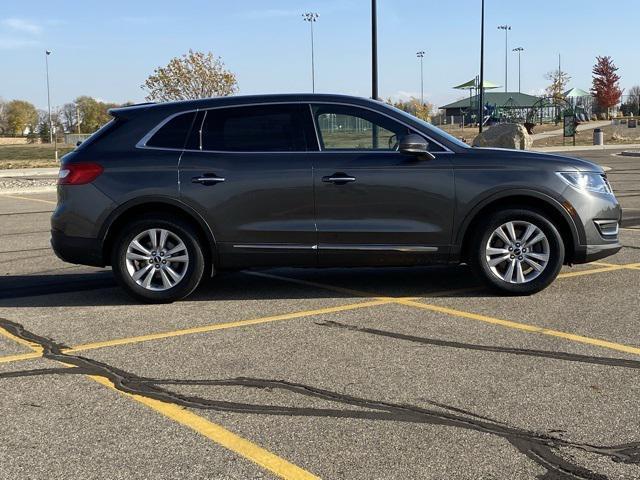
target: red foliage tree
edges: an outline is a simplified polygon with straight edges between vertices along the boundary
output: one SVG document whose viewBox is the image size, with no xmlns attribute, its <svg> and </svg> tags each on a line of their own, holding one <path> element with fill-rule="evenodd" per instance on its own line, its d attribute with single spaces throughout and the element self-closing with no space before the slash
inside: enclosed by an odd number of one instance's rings
<svg viewBox="0 0 640 480">
<path fill-rule="evenodd" d="M 602 108 L 608 110 L 618 104 L 623 93 L 619 86 L 620 76 L 616 73 L 618 69 L 613 62 L 610 56 L 606 56 L 602 57 L 598 56 L 596 64 L 593 69 L 593 83 L 591 91 L 592 95 L 596 98 L 598 105 Z"/>
</svg>

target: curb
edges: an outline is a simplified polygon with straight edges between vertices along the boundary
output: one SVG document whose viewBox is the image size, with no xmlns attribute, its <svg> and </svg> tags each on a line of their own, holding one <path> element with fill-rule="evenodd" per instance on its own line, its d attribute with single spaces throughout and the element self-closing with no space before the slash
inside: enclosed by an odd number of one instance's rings
<svg viewBox="0 0 640 480">
<path fill-rule="evenodd" d="M 620 153 L 621 156 L 630 157 L 640 157 L 640 150 L 635 150 L 637 151 L 624 151 Z"/>
<path fill-rule="evenodd" d="M 53 177 L 57 177 L 58 175 L 59 168 L 27 168 L 23 169 L 0 169 L 0 178 L 4 178 L 31 177 L 40 177 L 44 176 Z"/>
<path fill-rule="evenodd" d="M 561 152 L 584 151 L 596 151 L 619 150 L 631 149 L 640 148 L 640 144 L 629 144 L 627 145 L 614 145 L 592 146 L 566 146 L 546 147 L 532 148 L 531 151 L 544 152 Z"/>
<path fill-rule="evenodd" d="M 56 190 L 56 186 L 47 186 L 45 187 L 24 188 L 4 189 L 6 190 L 0 189 L 0 196 L 5 195 L 35 194 L 46 193 L 55 193 L 57 189 Z"/>
</svg>

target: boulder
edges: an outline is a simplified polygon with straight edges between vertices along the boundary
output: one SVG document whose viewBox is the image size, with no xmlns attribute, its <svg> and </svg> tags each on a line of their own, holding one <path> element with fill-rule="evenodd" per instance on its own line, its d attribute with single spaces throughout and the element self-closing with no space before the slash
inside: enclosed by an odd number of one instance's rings
<svg viewBox="0 0 640 480">
<path fill-rule="evenodd" d="M 475 138 L 473 142 L 473 146 L 480 147 L 488 147 L 527 150 L 533 146 L 533 141 L 524 126 L 517 124 L 497 124 L 484 131 Z"/>
</svg>

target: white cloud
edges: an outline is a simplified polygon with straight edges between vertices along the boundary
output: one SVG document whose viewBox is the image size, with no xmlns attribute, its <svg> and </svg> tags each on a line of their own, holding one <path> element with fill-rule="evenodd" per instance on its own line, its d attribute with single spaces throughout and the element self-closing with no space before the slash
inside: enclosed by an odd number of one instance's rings
<svg viewBox="0 0 640 480">
<path fill-rule="evenodd" d="M 16 18 L 10 18 L 2 20 L 2 25 L 12 30 L 24 33 L 35 35 L 42 33 L 42 27 L 35 23 L 24 19 Z"/>
<path fill-rule="evenodd" d="M 31 39 L 24 39 L 16 38 L 0 37 L 0 50 L 8 50 L 19 49 L 19 48 L 35 46 L 39 45 L 39 42 Z"/>
</svg>

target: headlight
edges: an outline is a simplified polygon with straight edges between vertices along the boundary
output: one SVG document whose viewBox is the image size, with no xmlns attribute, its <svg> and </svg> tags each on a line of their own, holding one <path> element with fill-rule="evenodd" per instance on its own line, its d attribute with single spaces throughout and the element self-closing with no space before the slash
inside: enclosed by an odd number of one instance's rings
<svg viewBox="0 0 640 480">
<path fill-rule="evenodd" d="M 590 191 L 600 193 L 612 194 L 613 192 L 604 174 L 593 172 L 556 172 L 566 183 L 579 190 L 584 191 Z"/>
</svg>

